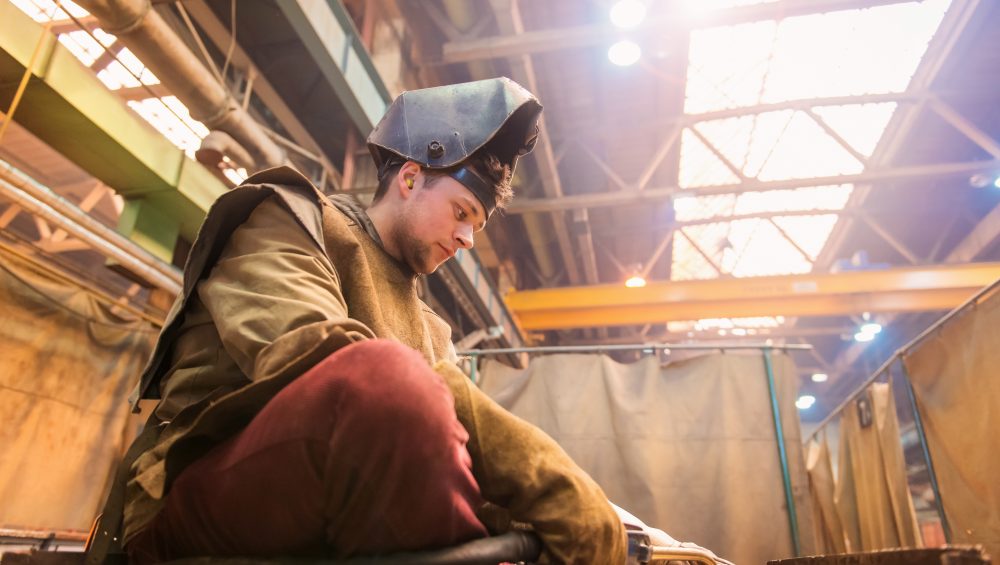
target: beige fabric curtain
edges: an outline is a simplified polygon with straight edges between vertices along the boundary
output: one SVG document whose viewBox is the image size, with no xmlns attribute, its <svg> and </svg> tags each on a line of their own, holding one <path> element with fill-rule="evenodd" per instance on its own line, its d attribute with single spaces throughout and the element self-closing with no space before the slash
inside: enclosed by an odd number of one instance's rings
<svg viewBox="0 0 1000 565">
<path fill-rule="evenodd" d="M 835 502 L 835 480 L 827 438 L 823 436 L 817 440 L 810 441 L 807 446 L 806 465 L 809 478 L 810 493 L 814 515 L 816 552 L 822 554 L 848 553 L 847 536 L 840 519 Z"/>
<path fill-rule="evenodd" d="M 738 563 L 760 563 L 793 555 L 773 420 L 762 354 L 710 354 L 663 366 L 653 356 L 626 366 L 600 355 L 554 355 L 535 358 L 526 370 L 515 370 L 496 362 L 485 361 L 479 382 L 484 391 L 508 409 L 545 430 L 602 486 L 610 499 L 652 526 L 659 527 L 679 540 L 692 541 Z M 804 552 L 812 552 L 811 512 L 796 408 L 797 378 L 793 362 L 786 355 L 774 354 L 774 368 Z"/>
<path fill-rule="evenodd" d="M 0 527 L 87 531 L 102 504 L 114 465 L 122 452 L 129 420 L 127 397 L 137 378 L 156 334 L 149 324 L 122 318 L 76 287 L 42 273 L 16 257 L 0 252 L 0 343 L 4 343 L 0 363 Z"/>
<path fill-rule="evenodd" d="M 953 535 L 952 543 L 981 543 L 996 560 L 1000 554 L 1000 393 L 1000 291 L 945 324 L 904 357 L 904 363 L 912 382 L 938 481 L 944 507 Z"/>
<path fill-rule="evenodd" d="M 848 551 L 862 551 L 901 547 L 921 547 L 921 541 L 914 508 L 907 481 L 898 421 L 891 386 L 887 383 L 873 383 L 862 395 L 860 399 L 848 405 L 841 417 L 841 447 L 835 499 L 840 518 L 846 532 Z M 862 423 L 862 412 L 870 413 L 867 426 Z M 870 409 L 858 410 L 859 402 L 867 403 Z"/>
</svg>

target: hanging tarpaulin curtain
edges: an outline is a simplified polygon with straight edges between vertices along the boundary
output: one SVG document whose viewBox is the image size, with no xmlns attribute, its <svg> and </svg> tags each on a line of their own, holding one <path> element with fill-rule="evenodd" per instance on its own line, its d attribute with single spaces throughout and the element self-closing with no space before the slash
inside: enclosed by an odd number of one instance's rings
<svg viewBox="0 0 1000 565">
<path fill-rule="evenodd" d="M 887 383 L 874 383 L 843 411 L 840 424 L 841 444 L 835 499 L 841 521 L 846 532 L 848 543 L 847 550 L 853 552 L 902 547 L 921 547 L 921 541 L 914 508 L 909 491 L 897 416 L 891 385 Z"/>
<path fill-rule="evenodd" d="M 129 421 L 127 397 L 150 350 L 156 330 L 147 323 L 123 317 L 76 286 L 48 275 L 14 255 L 0 251 L 0 340 L 4 348 L 0 360 L 0 527 L 48 530 L 88 530 L 103 501 L 113 466 L 121 455 Z"/>
<path fill-rule="evenodd" d="M 816 549 L 817 553 L 826 554 L 846 553 L 849 551 L 847 537 L 838 513 L 835 501 L 835 478 L 827 439 L 825 435 L 807 444 L 806 466 L 809 478 L 812 507 L 815 514 L 814 520 Z"/>
<path fill-rule="evenodd" d="M 497 362 L 485 361 L 480 380 L 482 389 L 507 409 L 547 431 L 602 486 L 610 499 L 652 526 L 659 527 L 676 538 L 696 543 L 738 563 L 759 563 L 794 555 L 764 363 L 761 352 L 704 355 L 663 366 L 652 356 L 626 366 L 601 355 L 553 355 L 535 358 L 526 370 L 514 370 Z M 794 364 L 786 355 L 774 354 L 774 368 L 794 495 L 803 541 L 803 552 L 812 552 L 811 515 L 796 407 L 797 379 Z"/>
<path fill-rule="evenodd" d="M 1000 553 L 1000 411 L 1000 293 L 994 293 L 944 324 L 902 359 L 912 383 L 938 482 L 941 497 L 952 534 L 952 543 L 981 543 L 996 560 Z"/>
</svg>

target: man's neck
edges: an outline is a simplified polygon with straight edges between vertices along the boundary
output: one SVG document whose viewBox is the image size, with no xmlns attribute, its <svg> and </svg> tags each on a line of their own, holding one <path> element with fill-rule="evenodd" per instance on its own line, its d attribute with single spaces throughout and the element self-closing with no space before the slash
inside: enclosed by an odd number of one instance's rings
<svg viewBox="0 0 1000 565">
<path fill-rule="evenodd" d="M 399 250 L 397 249 L 394 234 L 392 230 L 392 211 L 388 209 L 389 207 L 381 203 L 376 203 L 369 207 L 366 211 L 379 236 L 383 247 L 388 254 L 398 260 L 400 260 Z"/>
</svg>

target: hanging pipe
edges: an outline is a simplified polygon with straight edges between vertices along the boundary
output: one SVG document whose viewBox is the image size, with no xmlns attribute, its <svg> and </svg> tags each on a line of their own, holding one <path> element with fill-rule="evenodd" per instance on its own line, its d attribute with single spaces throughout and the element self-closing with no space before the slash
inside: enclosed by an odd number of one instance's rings
<svg viewBox="0 0 1000 565">
<path fill-rule="evenodd" d="M 99 222 L 80 209 L 49 189 L 5 162 L 0 161 L 0 192 L 6 196 L 23 209 L 40 217 L 90 245 L 104 256 L 118 262 L 127 269 L 161 289 L 177 294 L 181 291 L 182 275 L 178 269 L 163 262 L 130 240 Z"/>
<path fill-rule="evenodd" d="M 206 165 L 217 167 L 223 161 L 223 157 L 227 157 L 237 166 L 249 170 L 253 170 L 254 162 L 248 151 L 234 140 L 230 135 L 218 130 L 213 130 L 203 139 L 199 148 L 196 152 L 196 159 Z"/>
<path fill-rule="evenodd" d="M 228 93 L 215 77 L 202 64 L 151 6 L 150 0 L 78 0 L 79 4 L 97 18 L 105 31 L 116 36 L 155 74 L 162 84 L 188 108 L 192 118 L 203 123 L 211 130 L 222 130 L 248 151 L 253 160 L 254 170 L 284 164 L 285 152 L 268 137 L 264 130 Z"/>
</svg>

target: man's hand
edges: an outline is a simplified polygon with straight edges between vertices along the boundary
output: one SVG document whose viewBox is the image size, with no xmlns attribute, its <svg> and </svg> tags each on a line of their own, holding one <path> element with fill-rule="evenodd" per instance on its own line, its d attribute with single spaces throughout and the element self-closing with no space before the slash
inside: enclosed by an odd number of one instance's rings
<svg viewBox="0 0 1000 565">
<path fill-rule="evenodd" d="M 612 506 L 624 525 L 627 531 L 639 531 L 647 535 L 649 538 L 651 545 L 664 548 L 679 548 L 699 550 L 709 555 L 717 563 L 723 565 L 733 565 L 732 563 L 715 555 L 714 553 L 691 542 L 682 542 L 678 541 L 661 529 L 650 527 L 633 515 L 611 502 Z M 652 560 L 656 561 L 655 551 Z"/>
</svg>

